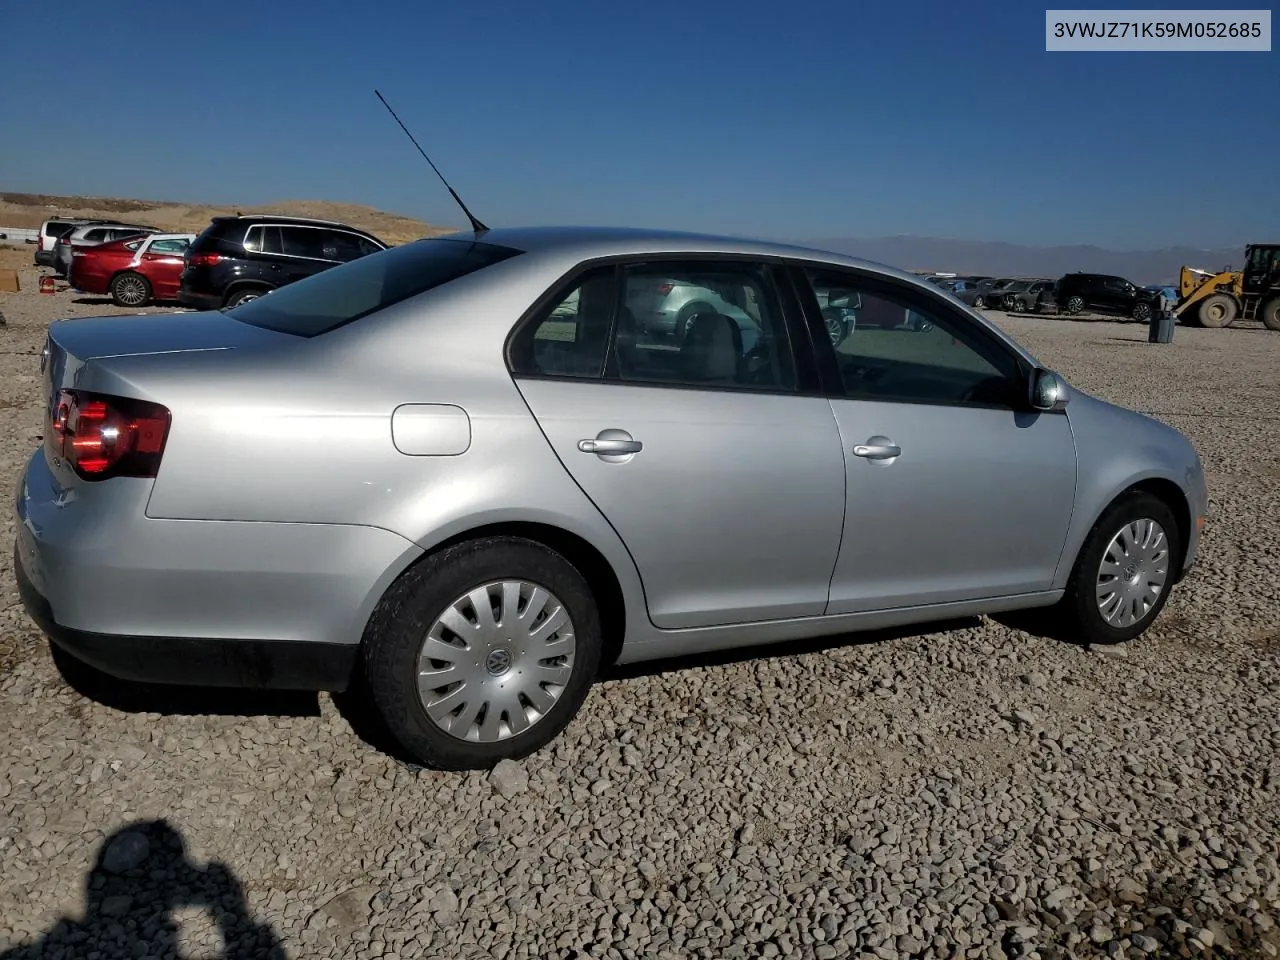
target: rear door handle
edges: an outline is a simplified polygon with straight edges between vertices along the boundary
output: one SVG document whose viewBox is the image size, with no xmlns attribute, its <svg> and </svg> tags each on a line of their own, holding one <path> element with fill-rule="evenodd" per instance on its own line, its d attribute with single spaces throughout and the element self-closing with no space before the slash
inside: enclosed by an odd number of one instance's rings
<svg viewBox="0 0 1280 960">
<path fill-rule="evenodd" d="M 852 451 L 855 456 L 871 460 L 884 460 L 896 458 L 901 455 L 901 448 L 886 437 L 878 436 L 873 436 L 864 444 L 854 446 Z"/>
<path fill-rule="evenodd" d="M 601 455 L 616 455 L 633 454 L 642 451 L 642 442 L 632 439 L 583 439 L 578 442 L 578 449 L 583 452 Z"/>
</svg>

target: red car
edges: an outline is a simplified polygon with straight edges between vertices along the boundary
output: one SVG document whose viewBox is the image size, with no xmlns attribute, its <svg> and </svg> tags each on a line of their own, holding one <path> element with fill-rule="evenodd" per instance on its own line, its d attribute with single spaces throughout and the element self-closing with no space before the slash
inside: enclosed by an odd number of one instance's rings
<svg viewBox="0 0 1280 960">
<path fill-rule="evenodd" d="M 80 292 L 94 294 L 110 294 L 115 304 L 126 307 L 141 307 L 153 301 L 177 301 L 180 276 L 184 268 L 184 255 L 195 235 L 156 233 L 135 236 L 74 250 L 69 277 L 72 288 Z"/>
</svg>

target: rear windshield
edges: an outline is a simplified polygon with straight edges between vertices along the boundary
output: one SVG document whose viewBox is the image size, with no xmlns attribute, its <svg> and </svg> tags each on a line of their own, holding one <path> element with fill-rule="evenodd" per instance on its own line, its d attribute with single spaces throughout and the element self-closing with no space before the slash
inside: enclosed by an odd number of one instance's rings
<svg viewBox="0 0 1280 960">
<path fill-rule="evenodd" d="M 520 250 L 476 241 L 448 239 L 420 240 L 373 254 L 317 273 L 226 311 L 234 319 L 263 328 L 304 337 L 317 336 L 411 297 L 517 255 Z"/>
<path fill-rule="evenodd" d="M 48 222 L 44 230 L 47 236 L 58 238 L 72 231 L 77 225 L 71 222 Z"/>
</svg>

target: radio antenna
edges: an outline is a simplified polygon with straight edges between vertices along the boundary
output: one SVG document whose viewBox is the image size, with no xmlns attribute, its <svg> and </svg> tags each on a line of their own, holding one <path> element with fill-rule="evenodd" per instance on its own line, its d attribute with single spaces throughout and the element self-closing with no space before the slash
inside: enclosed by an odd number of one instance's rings
<svg viewBox="0 0 1280 960">
<path fill-rule="evenodd" d="M 375 89 L 375 94 L 383 104 L 439 178 L 469 220 L 473 230 L 477 234 L 487 232 L 489 228 L 476 218 L 470 211 L 454 189 L 450 185 L 380 92 Z"/>
</svg>

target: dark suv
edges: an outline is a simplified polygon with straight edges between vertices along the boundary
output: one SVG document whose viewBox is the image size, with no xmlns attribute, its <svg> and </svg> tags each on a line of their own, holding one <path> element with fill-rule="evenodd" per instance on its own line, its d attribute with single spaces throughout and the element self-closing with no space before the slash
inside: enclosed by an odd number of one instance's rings
<svg viewBox="0 0 1280 960">
<path fill-rule="evenodd" d="M 1072 273 L 1064 276 L 1058 281 L 1055 296 L 1056 301 L 1060 308 L 1068 314 L 1075 315 L 1087 310 L 1100 313 L 1128 316 L 1140 321 L 1147 321 L 1158 302 L 1158 296 L 1119 276 L 1087 273 Z"/>
<path fill-rule="evenodd" d="M 337 222 L 291 217 L 257 215 L 216 217 L 191 244 L 186 255 L 186 265 L 180 277 L 179 301 L 186 306 L 202 309 L 229 308 L 326 269 L 386 249 L 387 244 L 365 231 Z"/>
</svg>

